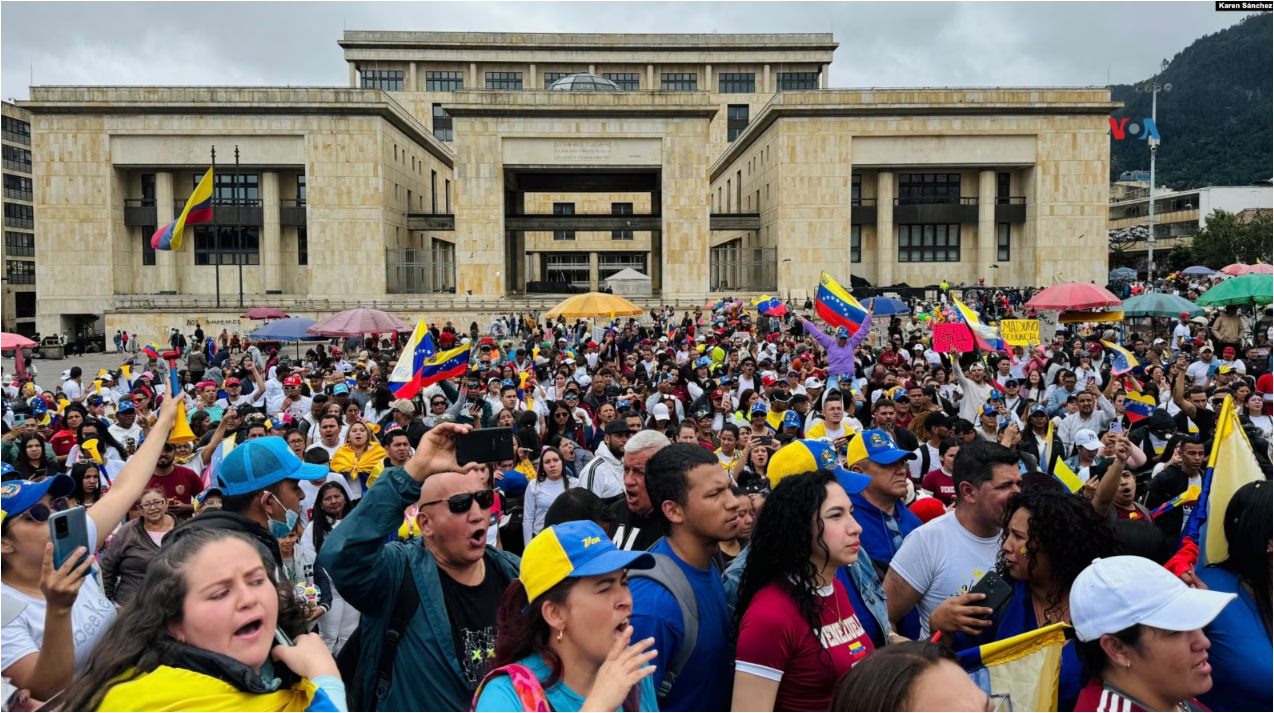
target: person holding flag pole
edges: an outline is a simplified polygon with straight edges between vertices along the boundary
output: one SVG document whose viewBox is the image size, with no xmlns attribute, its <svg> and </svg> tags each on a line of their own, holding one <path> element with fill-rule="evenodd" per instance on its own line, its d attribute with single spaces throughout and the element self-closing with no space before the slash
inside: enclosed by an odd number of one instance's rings
<svg viewBox="0 0 1274 713">
<path fill-rule="evenodd" d="M 803 316 L 797 316 L 805 330 L 826 352 L 829 376 L 825 394 L 837 388 L 841 381 L 853 382 L 855 371 L 855 352 L 866 337 L 870 329 L 874 308 L 865 310 L 846 290 L 829 275 L 823 272 L 817 294 L 816 311 L 819 316 L 837 329 L 835 338 L 823 333 L 818 327 Z"/>
</svg>

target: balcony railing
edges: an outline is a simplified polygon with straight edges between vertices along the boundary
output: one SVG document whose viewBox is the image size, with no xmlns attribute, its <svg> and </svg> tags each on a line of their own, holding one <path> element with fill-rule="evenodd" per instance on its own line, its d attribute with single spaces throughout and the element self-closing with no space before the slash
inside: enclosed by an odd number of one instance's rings
<svg viewBox="0 0 1274 713">
<path fill-rule="evenodd" d="M 895 224 L 978 223 L 978 198 L 972 197 L 942 196 L 895 198 L 893 218 Z"/>
<path fill-rule="evenodd" d="M 995 219 L 997 223 L 1024 223 L 1026 219 L 1026 196 L 1005 196 L 995 198 Z"/>
<path fill-rule="evenodd" d="M 4 197 L 6 198 L 30 202 L 33 200 L 33 193 L 29 190 L 24 190 L 6 187 L 4 190 Z"/>
<path fill-rule="evenodd" d="M 125 225 L 129 227 L 139 226 L 143 227 L 158 226 L 156 201 L 152 199 L 126 199 L 124 203 L 124 215 Z"/>
<path fill-rule="evenodd" d="M 386 253 L 386 293 L 394 294 L 456 293 L 454 250 L 426 249 L 409 249 L 387 248 Z"/>
<path fill-rule="evenodd" d="M 851 224 L 875 224 L 877 221 L 877 202 L 875 198 L 851 198 Z"/>
<path fill-rule="evenodd" d="M 3 159 L 3 167 L 7 170 L 29 173 L 32 173 L 31 162 L 21 162 L 8 159 Z"/>
<path fill-rule="evenodd" d="M 280 201 L 279 218 L 280 225 L 285 226 L 294 226 L 305 227 L 307 224 L 307 216 L 306 201 L 303 199 L 288 199 Z"/>
<path fill-rule="evenodd" d="M 264 224 L 262 202 L 258 199 L 248 199 L 233 201 L 227 199 L 214 201 L 214 224 L 228 226 L 260 226 Z M 186 200 L 174 201 L 174 217 L 180 216 L 185 207 Z"/>
<path fill-rule="evenodd" d="M 727 244 L 710 249 L 710 280 L 709 289 L 714 292 L 756 292 L 777 290 L 777 248 L 748 248 L 732 247 Z"/>
<path fill-rule="evenodd" d="M 30 134 L 22 134 L 8 130 L 0 131 L 0 137 L 4 140 L 25 145 L 31 145 Z"/>
</svg>

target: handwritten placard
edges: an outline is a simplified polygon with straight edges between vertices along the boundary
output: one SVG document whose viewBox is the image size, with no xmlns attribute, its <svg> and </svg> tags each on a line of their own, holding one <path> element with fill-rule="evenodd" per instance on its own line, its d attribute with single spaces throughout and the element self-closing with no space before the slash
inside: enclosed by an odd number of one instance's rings
<svg viewBox="0 0 1274 713">
<path fill-rule="evenodd" d="M 954 349 L 959 352 L 971 352 L 974 348 L 974 340 L 966 324 L 959 323 L 941 323 L 933 326 L 933 340 L 934 350 L 939 353 L 945 353 Z"/>
<path fill-rule="evenodd" d="M 1002 339 L 1008 344 L 1025 346 L 1029 344 L 1040 344 L 1040 325 L 1038 320 L 1022 319 L 1000 320 L 999 325 Z"/>
</svg>

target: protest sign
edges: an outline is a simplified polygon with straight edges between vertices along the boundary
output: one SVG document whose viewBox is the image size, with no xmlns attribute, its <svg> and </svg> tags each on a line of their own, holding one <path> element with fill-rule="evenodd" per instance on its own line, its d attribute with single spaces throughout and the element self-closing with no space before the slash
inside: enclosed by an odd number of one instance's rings
<svg viewBox="0 0 1274 713">
<path fill-rule="evenodd" d="M 1040 344 L 1040 324 L 1038 320 L 1024 319 L 1006 319 L 999 322 L 1001 336 L 1006 344 L 1025 346 L 1029 344 Z"/>
<path fill-rule="evenodd" d="M 962 323 L 943 323 L 934 325 L 933 330 L 933 349 L 939 353 L 949 352 L 953 348 L 960 352 L 971 352 L 974 348 L 974 343 L 972 335 L 966 325 Z"/>
</svg>

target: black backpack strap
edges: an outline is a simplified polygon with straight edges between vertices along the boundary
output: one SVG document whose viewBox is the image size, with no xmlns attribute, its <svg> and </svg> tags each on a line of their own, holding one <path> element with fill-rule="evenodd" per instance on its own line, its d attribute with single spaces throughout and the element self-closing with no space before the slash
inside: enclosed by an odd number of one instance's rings
<svg viewBox="0 0 1274 713">
<path fill-rule="evenodd" d="M 405 558 L 403 576 L 387 628 L 384 635 L 377 665 L 375 694 L 371 707 L 374 711 L 377 702 L 386 698 L 391 684 L 397 649 L 408 623 L 418 606 L 420 601 L 418 589 L 411 571 L 410 558 Z"/>
<path fill-rule="evenodd" d="M 655 568 L 629 571 L 629 578 L 644 578 L 653 580 L 669 591 L 677 602 L 682 612 L 684 631 L 683 640 L 678 650 L 668 663 L 664 672 L 662 681 L 657 687 L 657 699 L 662 702 L 696 649 L 699 624 L 699 614 L 696 595 L 684 571 L 667 555 L 653 553 L 656 563 Z"/>
</svg>

